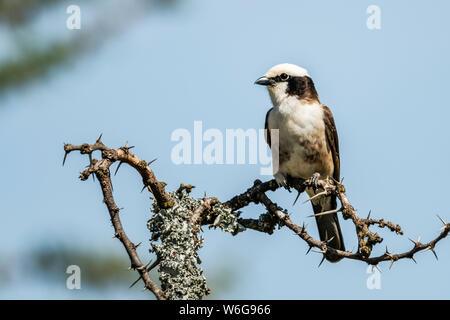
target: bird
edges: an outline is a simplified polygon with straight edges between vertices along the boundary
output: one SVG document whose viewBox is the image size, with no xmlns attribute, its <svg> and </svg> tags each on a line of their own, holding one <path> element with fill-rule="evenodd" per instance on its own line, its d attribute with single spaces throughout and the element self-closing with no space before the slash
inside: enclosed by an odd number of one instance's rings
<svg viewBox="0 0 450 320">
<path fill-rule="evenodd" d="M 288 189 L 289 178 L 300 178 L 312 182 L 306 191 L 310 198 L 321 191 L 316 184 L 319 179 L 331 178 L 340 182 L 340 161 L 338 135 L 332 112 L 327 106 L 321 103 L 313 81 L 306 69 L 293 64 L 283 63 L 274 66 L 263 76 L 256 80 L 255 84 L 267 87 L 272 104 L 265 117 L 265 138 L 267 143 L 272 150 L 272 164 L 277 163 L 278 168 L 274 168 L 274 176 L 278 184 Z M 337 209 L 336 195 L 328 195 L 315 198 L 311 200 L 321 241 L 326 241 L 327 245 L 335 249 L 345 251 L 345 247 L 337 213 L 321 215 L 316 214 Z M 328 252 L 324 257 L 331 262 L 337 262 L 341 258 Z M 274 137 L 278 139 L 278 152 L 273 152 Z M 274 159 L 275 155 L 279 159 Z"/>
</svg>

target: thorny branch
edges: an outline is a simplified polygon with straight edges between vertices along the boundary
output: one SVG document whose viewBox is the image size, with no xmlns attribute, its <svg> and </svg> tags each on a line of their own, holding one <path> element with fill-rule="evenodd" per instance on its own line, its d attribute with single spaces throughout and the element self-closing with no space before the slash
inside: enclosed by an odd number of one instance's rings
<svg viewBox="0 0 450 320">
<path fill-rule="evenodd" d="M 165 300 L 165 294 L 150 277 L 148 270 L 141 261 L 136 251 L 137 245 L 131 242 L 124 230 L 119 215 L 120 209 L 116 204 L 112 192 L 112 183 L 110 173 L 110 168 L 113 163 L 117 161 L 124 162 L 136 169 L 141 175 L 145 185 L 154 195 L 157 202 L 162 206 L 166 207 L 172 203 L 170 196 L 164 191 L 164 184 L 158 181 L 146 162 L 139 159 L 128 151 L 132 148 L 127 146 L 117 149 L 109 149 L 101 142 L 101 135 L 93 145 L 85 144 L 78 146 L 67 144 L 64 145 L 65 154 L 63 164 L 68 154 L 73 151 L 80 151 L 81 154 L 88 154 L 90 161 L 89 168 L 80 174 L 80 180 L 87 180 L 93 172 L 99 181 L 107 208 L 115 231 L 114 236 L 121 241 L 131 261 L 131 269 L 137 270 L 145 285 L 144 289 L 149 289 L 155 296 L 158 300 Z M 102 160 L 97 160 L 92 158 L 92 153 L 97 150 L 102 150 Z"/>
<path fill-rule="evenodd" d="M 408 258 L 416 262 L 414 256 L 417 252 L 430 250 L 436 256 L 435 247 L 438 242 L 447 237 L 450 230 L 450 224 L 439 217 L 443 225 L 442 231 L 436 238 L 426 243 L 421 243 L 420 238 L 416 241 L 410 239 L 414 245 L 409 251 L 395 254 L 390 252 L 387 247 L 384 254 L 371 258 L 372 248 L 383 241 L 379 235 L 369 229 L 370 225 L 386 228 L 397 234 L 403 235 L 400 225 L 380 219 L 366 218 L 360 218 L 346 196 L 346 191 L 341 181 L 336 181 L 328 178 L 317 183 L 320 192 L 310 199 L 335 195 L 339 200 L 341 208 L 315 215 L 322 215 L 340 212 L 345 220 L 351 220 L 355 227 L 358 241 L 358 250 L 354 253 L 350 251 L 342 251 L 329 247 L 326 241 L 319 241 L 308 234 L 305 225 L 299 226 L 292 222 L 288 213 L 270 200 L 266 193 L 280 188 L 275 180 L 264 182 L 256 180 L 253 186 L 222 204 L 217 198 L 204 196 L 200 201 L 188 197 L 194 186 L 181 184 L 177 190 L 169 194 L 165 190 L 165 183 L 158 181 L 149 165 L 155 160 L 148 162 L 140 159 L 130 151 L 128 143 L 123 147 L 116 149 L 109 148 L 103 144 L 100 136 L 94 144 L 70 145 L 64 144 L 65 155 L 63 165 L 68 154 L 74 150 L 89 156 L 90 166 L 80 174 L 80 180 L 87 180 L 90 175 L 95 175 L 99 181 L 107 208 L 115 230 L 115 235 L 123 244 L 131 262 L 131 268 L 137 270 L 145 286 L 159 299 L 174 298 L 172 291 L 168 297 L 168 287 L 164 293 L 149 276 L 149 271 L 160 263 L 160 273 L 163 272 L 160 249 L 152 243 L 153 250 L 158 256 L 156 262 L 150 267 L 143 265 L 136 251 L 136 245 L 130 241 L 123 229 L 119 216 L 120 210 L 114 200 L 110 169 L 112 163 L 119 162 L 116 173 L 122 163 L 126 163 L 138 171 L 142 178 L 144 186 L 154 195 L 154 214 L 166 209 L 171 214 L 186 201 L 190 204 L 182 209 L 181 220 L 186 219 L 190 230 L 189 237 L 192 241 L 192 259 L 198 257 L 195 252 L 201 245 L 202 239 L 197 236 L 204 224 L 213 227 L 221 226 L 222 230 L 236 234 L 246 228 L 266 233 L 272 234 L 277 226 L 281 227 L 286 226 L 309 245 L 308 253 L 313 247 L 324 257 L 318 266 L 324 261 L 325 255 L 333 255 L 343 258 L 362 261 L 377 267 L 378 263 L 390 260 L 390 267 L 398 260 Z M 262 204 L 268 212 L 255 219 L 239 218 L 239 210 L 252 203 Z M 297 190 L 300 195 L 309 186 L 309 182 L 299 179 L 291 179 L 288 184 Z M 203 293 L 195 292 L 194 296 L 199 298 L 209 292 L 205 282 L 198 286 Z M 102 160 L 93 159 L 92 153 L 101 150 Z M 174 288 L 178 291 L 176 297 L 189 297 L 191 293 L 181 293 L 180 288 Z M 201 269 L 194 280 L 201 283 L 202 274 Z M 183 254 L 187 260 L 190 255 Z M 154 229 L 155 220 L 151 224 Z M 186 208 L 189 213 L 186 218 Z M 172 251 L 169 256 L 174 256 Z"/>
<path fill-rule="evenodd" d="M 363 261 L 375 266 L 380 262 L 385 261 L 391 261 L 391 267 L 394 262 L 405 258 L 409 258 L 415 261 L 414 256 L 417 252 L 431 250 L 437 259 L 434 249 L 438 242 L 446 237 L 450 231 L 450 224 L 439 218 L 443 224 L 442 232 L 434 239 L 427 243 L 421 243 L 420 238 L 416 241 L 410 239 L 414 245 L 412 249 L 404 253 L 394 254 L 390 252 L 387 248 L 384 254 L 376 257 L 370 257 L 371 247 L 368 253 L 366 247 L 372 242 L 372 246 L 383 241 L 383 239 L 369 230 L 369 225 L 377 225 L 381 228 L 388 227 L 390 231 L 394 232 L 398 234 L 403 234 L 399 225 L 395 225 L 391 222 L 386 222 L 382 219 L 370 219 L 370 215 L 366 218 L 359 218 L 354 208 L 352 207 L 345 194 L 345 189 L 340 182 L 325 180 L 319 180 L 320 187 L 324 189 L 323 196 L 328 192 L 336 195 L 341 202 L 342 208 L 337 210 L 343 213 L 344 219 L 351 219 L 356 226 L 357 234 L 360 244 L 366 242 L 365 246 L 360 247 L 357 253 L 353 253 L 350 251 L 340 251 L 327 246 L 327 243 L 314 239 L 307 233 L 304 225 L 300 227 L 292 222 L 288 214 L 269 199 L 264 192 L 277 190 L 277 185 L 275 179 L 264 183 L 256 179 L 254 186 L 250 188 L 245 192 L 224 203 L 234 210 L 244 207 L 251 203 L 262 203 L 271 214 L 279 219 L 276 223 L 284 225 L 293 231 L 308 244 L 310 248 L 318 248 L 320 253 L 327 254 L 332 254 L 344 258 Z M 290 181 L 296 186 L 297 190 L 304 190 L 307 186 L 308 182 Z"/>
</svg>

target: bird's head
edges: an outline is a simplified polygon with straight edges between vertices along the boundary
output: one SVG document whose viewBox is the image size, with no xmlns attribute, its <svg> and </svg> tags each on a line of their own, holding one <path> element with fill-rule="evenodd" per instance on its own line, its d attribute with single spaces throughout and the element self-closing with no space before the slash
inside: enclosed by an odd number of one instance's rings
<svg viewBox="0 0 450 320">
<path fill-rule="evenodd" d="M 295 96 L 301 100 L 306 99 L 318 101 L 318 96 L 314 86 L 314 84 L 307 71 L 307 70 L 296 65 L 286 63 L 282 64 L 279 64 L 271 68 L 266 74 L 255 81 L 255 84 L 267 86 L 273 105 L 279 105 L 286 97 Z"/>
</svg>

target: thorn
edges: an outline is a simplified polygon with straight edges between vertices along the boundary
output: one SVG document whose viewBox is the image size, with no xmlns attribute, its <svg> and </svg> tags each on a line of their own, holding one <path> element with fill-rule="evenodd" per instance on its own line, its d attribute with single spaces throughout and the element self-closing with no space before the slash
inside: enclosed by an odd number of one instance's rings
<svg viewBox="0 0 450 320">
<path fill-rule="evenodd" d="M 135 249 L 139 247 L 140 246 L 142 242 L 139 243 L 134 245 L 134 247 Z"/>
<path fill-rule="evenodd" d="M 160 260 L 158 257 L 153 264 L 147 268 L 148 273 L 149 272 L 155 268 L 160 262 Z"/>
<path fill-rule="evenodd" d="M 417 246 L 417 242 L 411 239 L 412 238 L 407 238 L 413 243 L 414 243 L 415 246 Z"/>
<path fill-rule="evenodd" d="M 64 156 L 62 166 L 64 166 L 67 156 L 69 152 L 66 151 Z"/>
<path fill-rule="evenodd" d="M 318 266 L 318 268 L 321 266 L 325 259 L 325 255 L 324 255 L 321 261 Z"/>
<path fill-rule="evenodd" d="M 306 231 L 306 227 L 304 221 L 302 224 L 301 230 L 302 229 L 300 233 L 305 233 Z"/>
<path fill-rule="evenodd" d="M 437 261 L 438 259 L 437 255 L 432 245 L 429 246 L 423 250 L 424 252 L 430 250 L 432 251 Z"/>
<path fill-rule="evenodd" d="M 391 259 L 391 262 L 389 268 L 390 270 L 395 261 L 394 259 Z"/>
<path fill-rule="evenodd" d="M 411 258 L 417 265 L 417 262 L 412 255 Z"/>
<path fill-rule="evenodd" d="M 298 192 L 296 197 L 293 203 L 293 207 L 295 205 L 301 194 L 302 193 Z"/>
<path fill-rule="evenodd" d="M 103 134 L 102 132 L 96 141 L 96 143 L 100 143 L 101 141 L 101 139 Z"/>
<path fill-rule="evenodd" d="M 138 276 L 140 277 L 132 283 L 129 287 L 130 288 L 131 288 L 142 279 L 142 276 Z M 152 261 L 151 259 L 149 262 L 145 267 L 146 268 L 149 266 Z M 134 269 L 130 267 L 129 270 Z"/>
<path fill-rule="evenodd" d="M 343 209 L 341 208 L 339 209 L 331 210 L 308 216 L 306 217 L 315 217 L 325 215 L 337 213 L 341 211 Z"/>
<path fill-rule="evenodd" d="M 443 220 L 438 214 L 437 216 L 444 225 L 445 226 L 448 224 L 444 221 L 446 220 Z"/>
<path fill-rule="evenodd" d="M 154 263 L 150 266 L 150 265 L 152 261 L 151 259 L 144 268 L 149 272 L 155 268 L 160 262 L 159 258 L 157 259 L 156 259 Z M 141 276 L 131 284 L 129 288 L 133 287 L 141 278 L 142 280 L 142 276 Z"/>
<path fill-rule="evenodd" d="M 324 192 L 321 192 L 311 197 L 303 202 L 304 205 L 306 203 L 313 200 L 314 199 L 323 195 L 325 195 L 329 192 L 325 191 L 322 191 Z"/>
<path fill-rule="evenodd" d="M 129 287 L 129 289 L 133 287 L 136 283 L 138 283 L 141 278 L 140 276 L 139 278 L 132 283 Z"/>
<path fill-rule="evenodd" d="M 311 246 L 310 245 L 305 255 L 308 255 L 313 247 Z"/>
<path fill-rule="evenodd" d="M 430 246 L 430 249 L 434 255 L 436 259 L 437 261 L 438 259 L 438 257 L 433 247 Z"/>
<path fill-rule="evenodd" d="M 326 252 L 322 250 L 318 251 L 320 250 L 310 250 L 313 252 L 323 254 Z"/>
<path fill-rule="evenodd" d="M 124 153 L 128 153 L 129 150 L 133 148 L 134 148 L 134 146 L 130 146 L 128 145 L 128 141 L 126 141 L 126 143 L 124 147 L 121 148 L 126 152 Z"/>
<path fill-rule="evenodd" d="M 370 209 L 368 215 L 366 219 L 370 219 L 371 211 Z"/>
<path fill-rule="evenodd" d="M 329 243 L 336 237 L 334 236 L 332 237 L 328 240 L 325 242 Z"/>
<path fill-rule="evenodd" d="M 115 171 L 114 176 L 116 175 L 120 167 L 123 162 L 124 161 L 120 161 L 118 166 L 117 167 Z"/>
<path fill-rule="evenodd" d="M 149 162 L 148 161 L 148 166 L 149 166 L 158 159 L 156 158 L 154 159 Z"/>
<path fill-rule="evenodd" d="M 147 189 L 147 185 L 144 185 L 141 191 L 141 194 L 143 192 L 146 187 Z"/>
</svg>

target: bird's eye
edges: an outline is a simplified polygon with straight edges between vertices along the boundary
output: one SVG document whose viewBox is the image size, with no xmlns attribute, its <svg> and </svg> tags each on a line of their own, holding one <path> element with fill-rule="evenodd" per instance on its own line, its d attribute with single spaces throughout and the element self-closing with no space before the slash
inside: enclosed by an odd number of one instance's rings
<svg viewBox="0 0 450 320">
<path fill-rule="evenodd" d="M 285 81 L 289 79 L 289 75 L 285 74 L 287 73 L 283 73 L 280 75 L 280 79 L 283 81 Z"/>
</svg>

